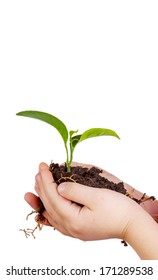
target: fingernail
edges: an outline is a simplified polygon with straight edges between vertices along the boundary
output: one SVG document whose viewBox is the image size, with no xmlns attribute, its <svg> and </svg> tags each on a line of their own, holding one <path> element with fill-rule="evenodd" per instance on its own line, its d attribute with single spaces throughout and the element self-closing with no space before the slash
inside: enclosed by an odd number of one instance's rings
<svg viewBox="0 0 158 280">
<path fill-rule="evenodd" d="M 61 183 L 58 187 L 58 191 L 59 193 L 63 191 L 65 189 L 66 185 L 66 183 Z"/>
</svg>

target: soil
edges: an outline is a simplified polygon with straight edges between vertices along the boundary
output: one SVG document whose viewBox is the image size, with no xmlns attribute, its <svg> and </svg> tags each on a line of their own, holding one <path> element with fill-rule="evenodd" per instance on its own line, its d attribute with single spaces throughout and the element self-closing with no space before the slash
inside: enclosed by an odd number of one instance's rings
<svg viewBox="0 0 158 280">
<path fill-rule="evenodd" d="M 53 163 L 51 163 L 49 168 L 52 173 L 54 180 L 58 185 L 63 182 L 73 182 L 78 183 L 95 188 L 104 188 L 118 192 L 123 194 L 129 197 L 133 200 L 139 204 L 146 201 L 150 199 L 155 200 L 154 196 L 147 197 L 145 192 L 140 199 L 138 199 L 130 195 L 124 187 L 124 183 L 123 182 L 115 183 L 100 175 L 103 171 L 103 170 L 96 167 L 92 167 L 90 168 L 78 166 L 71 167 L 71 168 L 70 172 L 67 172 L 67 170 L 66 165 L 61 165 Z"/>
<path fill-rule="evenodd" d="M 71 167 L 71 171 L 67 173 L 67 169 L 65 165 L 61 165 L 52 163 L 50 166 L 50 170 L 56 183 L 59 184 L 66 181 L 69 182 L 74 182 L 78 183 L 95 188 L 104 188 L 112 190 L 119 192 L 123 194 L 126 194 L 126 190 L 124 186 L 123 182 L 115 183 L 111 181 L 100 175 L 103 171 L 100 169 L 95 167 L 89 168 L 79 166 Z"/>
</svg>

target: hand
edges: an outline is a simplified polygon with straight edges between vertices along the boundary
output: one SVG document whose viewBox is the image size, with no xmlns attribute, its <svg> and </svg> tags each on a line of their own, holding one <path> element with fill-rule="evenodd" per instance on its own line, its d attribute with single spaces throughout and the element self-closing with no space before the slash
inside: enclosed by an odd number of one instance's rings
<svg viewBox="0 0 158 280">
<path fill-rule="evenodd" d="M 91 188 L 86 186 L 75 183 L 63 183 L 58 186 L 53 181 L 53 177 L 46 164 L 41 164 L 39 168 L 39 172 L 36 176 L 36 182 L 35 189 L 44 205 L 46 210 L 43 214 L 46 220 L 45 224 L 51 225 L 64 234 L 84 240 L 92 240 L 112 238 L 119 238 L 124 239 L 125 234 L 129 223 L 132 223 L 137 215 L 141 207 L 129 198 L 116 192 L 104 189 Z M 33 200 L 29 200 L 27 195 L 27 201 L 32 203 L 33 208 L 38 205 L 38 199 L 34 197 Z M 78 205 L 78 204 L 85 205 L 82 207 Z"/>
<path fill-rule="evenodd" d="M 134 188 L 128 184 L 124 182 L 124 186 L 128 193 L 129 197 L 134 198 L 140 201 L 140 204 L 142 208 L 148 212 L 157 223 L 158 223 L 158 200 L 150 198 L 150 196 L 146 195 L 144 197 L 144 193 L 141 192 Z M 101 174 L 101 176 L 103 176 L 109 180 L 109 181 L 113 181 L 114 183 L 118 183 L 122 181 L 117 177 L 110 173 L 104 170 L 103 171 Z M 72 165 L 73 166 L 79 165 L 85 167 L 90 168 L 94 166 L 92 165 L 86 164 L 82 164 L 73 162 Z"/>
<path fill-rule="evenodd" d="M 105 189 L 97 189 L 74 183 L 63 183 L 58 186 L 54 182 L 52 175 L 47 164 L 42 163 L 39 167 L 39 172 L 36 176 L 36 180 L 35 189 L 39 196 L 38 197 L 31 193 L 27 193 L 25 196 L 26 201 L 37 211 L 42 201 L 45 208 L 44 212 L 42 213 L 45 219 L 39 222 L 46 225 L 52 226 L 64 234 L 70 236 L 78 238 L 82 240 L 92 240 L 112 238 L 119 238 L 123 239 L 129 243 L 142 259 L 158 259 L 158 243 L 157 239 L 158 233 L 158 227 L 156 221 L 158 221 L 158 201 L 147 200 L 139 205 L 134 201 L 128 197 L 113 191 Z M 104 171 L 103 175 L 115 182 L 119 182 L 120 180 L 111 174 Z M 143 196 L 138 190 L 134 190 L 135 197 L 139 199 Z M 127 184 L 123 184 L 128 191 L 133 193 L 133 188 Z M 147 210 L 145 212 L 143 208 Z M 83 205 L 82 207 L 78 204 Z"/>
</svg>

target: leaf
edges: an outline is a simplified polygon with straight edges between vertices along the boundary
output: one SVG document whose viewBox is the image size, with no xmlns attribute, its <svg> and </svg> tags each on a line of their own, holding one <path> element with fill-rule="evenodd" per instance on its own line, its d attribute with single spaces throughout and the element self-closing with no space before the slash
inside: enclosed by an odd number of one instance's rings
<svg viewBox="0 0 158 280">
<path fill-rule="evenodd" d="M 74 136 L 73 138 L 72 136 L 72 141 L 74 148 L 76 145 L 76 144 L 80 142 L 89 138 L 101 136 L 113 136 L 119 139 L 120 139 L 120 138 L 115 131 L 109 129 L 101 128 L 92 128 L 90 129 L 85 131 L 83 134 Z"/>
<path fill-rule="evenodd" d="M 71 139 L 73 134 L 77 133 L 79 131 L 77 130 L 73 131 L 75 130 L 71 130 L 69 133 L 70 137 L 70 141 Z"/>
<path fill-rule="evenodd" d="M 79 141 L 80 140 L 81 134 L 80 135 L 76 135 L 71 138 L 72 149 L 73 147 L 73 150 Z"/>
<path fill-rule="evenodd" d="M 79 142 L 80 142 L 86 139 L 94 137 L 103 136 L 113 136 L 119 139 L 120 139 L 120 138 L 115 131 L 111 130 L 112 129 L 98 128 L 92 128 L 90 129 L 85 131 L 81 136 Z"/>
<path fill-rule="evenodd" d="M 50 114 L 44 112 L 36 111 L 22 111 L 18 113 L 15 115 L 21 116 L 28 117 L 40 120 L 49 124 L 58 130 L 58 131 L 62 137 L 63 140 L 65 144 L 66 145 L 68 138 L 68 131 L 64 123 L 60 120 L 54 116 Z"/>
</svg>

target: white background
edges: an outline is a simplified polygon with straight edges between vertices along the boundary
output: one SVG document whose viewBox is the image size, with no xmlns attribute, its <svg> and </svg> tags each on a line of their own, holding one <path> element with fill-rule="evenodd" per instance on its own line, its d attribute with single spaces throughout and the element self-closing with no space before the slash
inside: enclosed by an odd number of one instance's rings
<svg viewBox="0 0 158 280">
<path fill-rule="evenodd" d="M 75 161 L 97 165 L 109 171 L 138 189 L 151 195 L 158 195 L 157 173 L 158 151 L 158 128 L 157 123 L 158 115 L 157 104 L 158 82 L 158 10 L 157 1 L 81 1 L 37 1 L 33 0 L 21 1 L 11 1 L 5 0 L 0 2 L 0 151 L 0 167 L 1 171 L 0 196 L 1 223 L 0 236 L 0 252 L 2 265 L 6 268 L 11 265 L 40 267 L 42 265 L 58 266 L 62 265 L 90 267 L 95 263 L 98 267 L 116 264 L 138 263 L 139 258 L 129 245 L 126 249 L 121 245 L 119 240 L 112 240 L 92 242 L 84 242 L 66 237 L 50 228 L 45 228 L 40 232 L 36 232 L 36 239 L 26 239 L 19 228 L 33 227 L 35 224 L 32 216 L 29 221 L 25 221 L 25 217 L 31 210 L 23 199 L 25 192 L 34 190 L 34 177 L 38 169 L 38 165 L 42 160 L 49 164 L 51 160 L 61 163 L 65 160 L 65 153 L 62 140 L 56 130 L 41 122 L 16 116 L 17 112 L 28 109 L 45 111 L 52 114 L 64 121 L 69 130 L 77 128 L 81 132 L 92 127 L 106 127 L 115 130 L 120 136 L 121 140 L 106 137 L 88 140 L 77 146 L 74 156 Z"/>
</svg>

